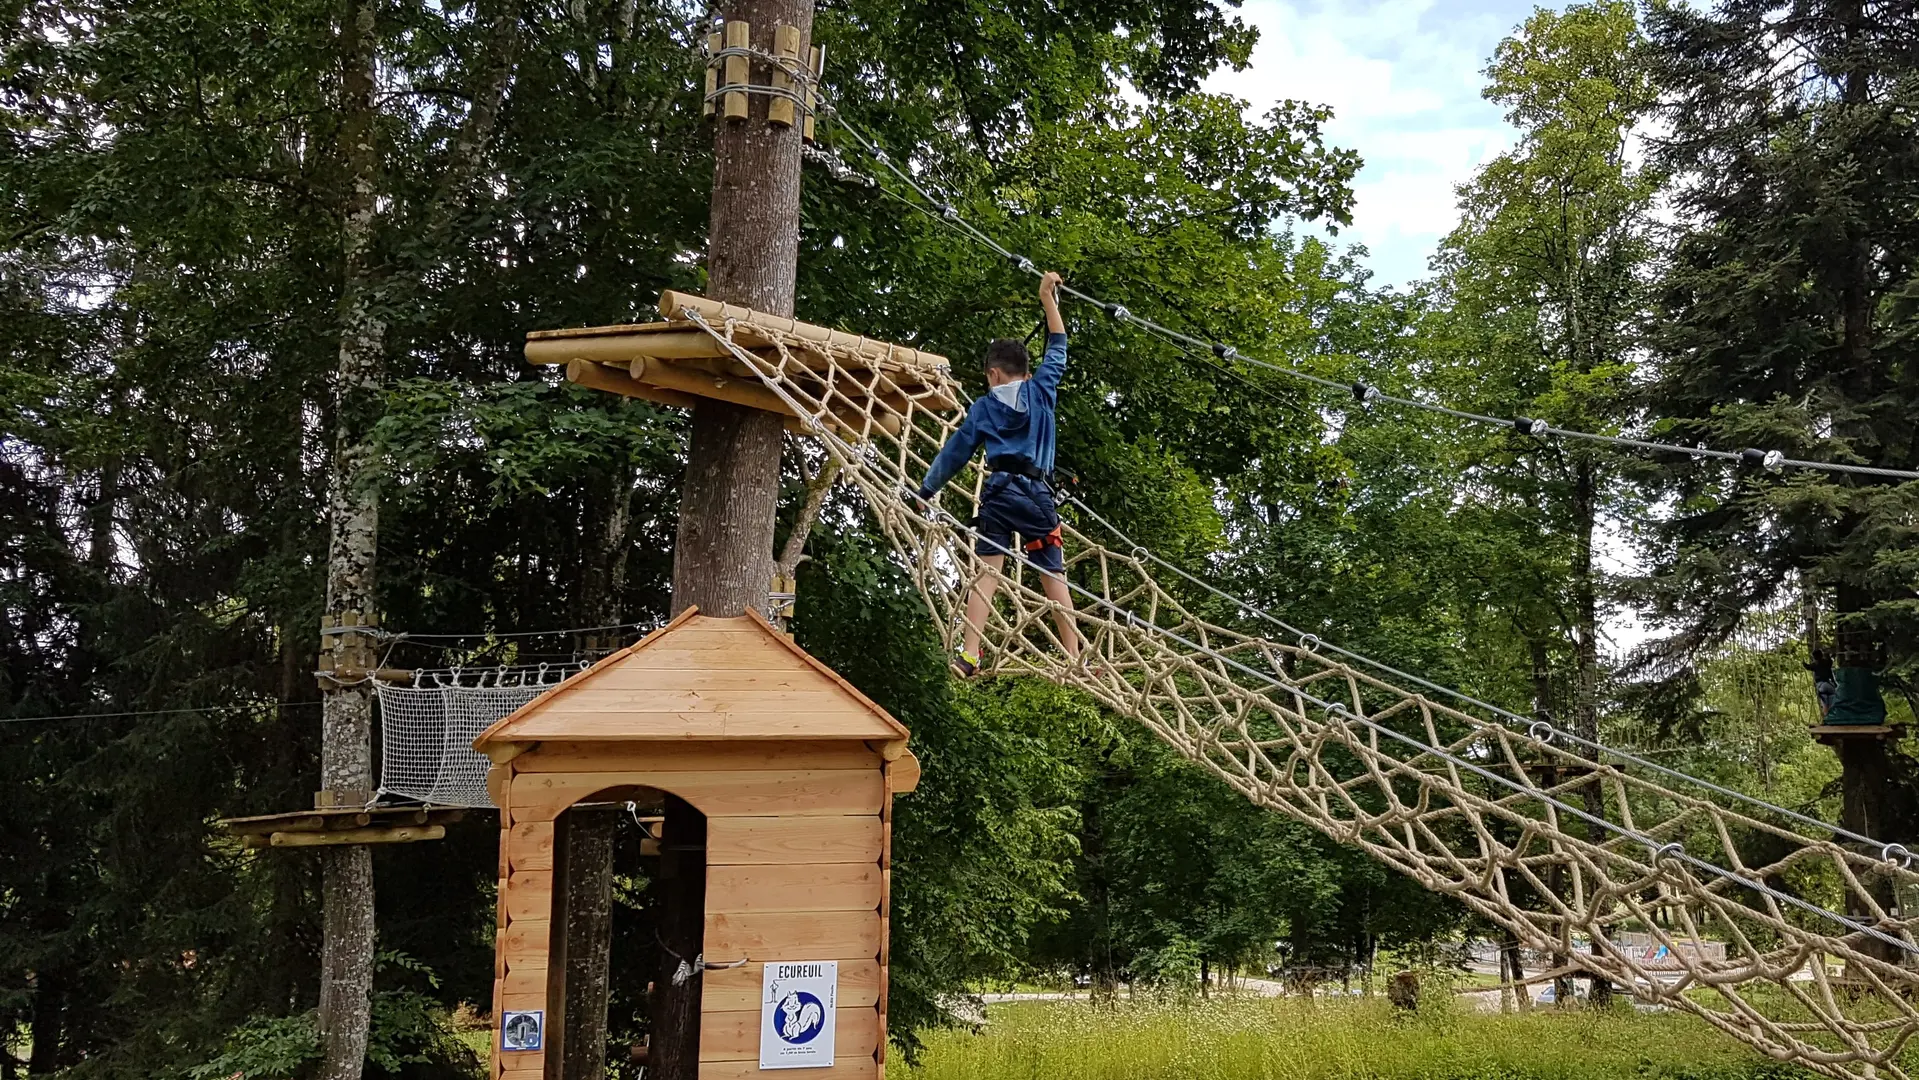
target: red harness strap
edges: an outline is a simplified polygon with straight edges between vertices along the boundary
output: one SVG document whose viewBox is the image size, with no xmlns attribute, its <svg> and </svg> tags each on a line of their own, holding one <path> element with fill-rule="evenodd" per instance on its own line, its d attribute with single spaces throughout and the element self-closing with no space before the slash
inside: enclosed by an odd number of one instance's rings
<svg viewBox="0 0 1919 1080">
<path fill-rule="evenodd" d="M 1061 525 L 1056 525 L 1051 531 L 1040 538 L 1030 541 L 1024 545 L 1024 551 L 1035 552 L 1047 547 L 1062 547 Z"/>
</svg>

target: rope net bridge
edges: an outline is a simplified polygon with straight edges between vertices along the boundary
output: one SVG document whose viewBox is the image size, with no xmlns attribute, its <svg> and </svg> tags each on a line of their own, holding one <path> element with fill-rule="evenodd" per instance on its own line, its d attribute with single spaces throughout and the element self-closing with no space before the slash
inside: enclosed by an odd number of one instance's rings
<svg viewBox="0 0 1919 1080">
<path fill-rule="evenodd" d="M 1899 900 L 1919 883 L 1906 852 L 1631 758 L 1542 725 L 1454 708 L 1406 687 L 1432 683 L 1361 667 L 1311 637 L 1286 643 L 1207 621 L 1161 584 L 1154 569 L 1171 567 L 1141 547 L 1111 550 L 1068 523 L 1064 528 L 1068 577 L 1088 662 L 1069 666 L 1036 572 L 1010 558 L 981 656 L 987 672 L 1036 675 L 1074 686 L 1133 719 L 1255 803 L 1293 817 L 1460 902 L 1576 972 L 1629 986 L 1637 998 L 1687 1011 L 1767 1054 L 1835 1077 L 1912 1076 L 1901 1049 L 1919 1029 L 1919 948 Z M 910 493 L 958 419 L 963 394 L 937 356 L 670 291 L 661 300 L 665 323 L 530 335 L 528 359 L 568 365 L 568 378 L 582 385 L 678 405 L 686 394 L 720 396 L 785 414 L 789 429 L 813 434 L 861 491 L 951 643 L 971 584 L 984 572 L 967 512 L 922 506 Z M 1627 929 L 1651 934 L 1663 951 L 1614 944 Z M 1707 936 L 1725 942 L 1724 956 L 1692 946 Z"/>
</svg>

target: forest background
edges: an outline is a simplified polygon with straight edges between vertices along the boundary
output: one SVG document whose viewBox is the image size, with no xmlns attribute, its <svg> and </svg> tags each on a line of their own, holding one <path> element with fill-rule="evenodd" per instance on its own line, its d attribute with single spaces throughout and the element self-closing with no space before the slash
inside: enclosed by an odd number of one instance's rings
<svg viewBox="0 0 1919 1080">
<path fill-rule="evenodd" d="M 306 0 L 14 1 L 0 54 L 0 828 L 0 1076 L 213 1076 L 310 1058 L 319 915 L 314 858 L 239 850 L 213 820 L 305 805 L 318 780 L 317 648 L 352 186 L 342 142 L 343 11 L 373 10 L 377 166 L 363 294 L 385 331 L 377 445 L 380 614 L 390 630 L 458 636 L 396 643 L 387 660 L 405 668 L 575 661 L 581 636 L 502 634 L 664 619 L 686 418 L 574 389 L 519 358 L 526 330 L 643 320 L 661 288 L 700 290 L 712 139 L 699 114 L 701 9 L 643 0 L 344 5 Z M 1825 460 L 1918 466 L 1919 4 L 1892 1 L 1645 8 L 1605 0 L 1528 18 L 1488 61 L 1487 89 L 1520 138 L 1459 191 L 1462 221 L 1412 288 L 1370 287 L 1364 254 L 1295 235 L 1291 223 L 1347 221 L 1359 158 L 1323 139 L 1324 109 L 1287 101 L 1263 116 L 1197 89 L 1211 71 L 1247 62 L 1254 31 L 1209 0 L 836 0 L 818 14 L 837 106 L 1002 241 L 1133 310 L 1264 359 L 1481 412 Z M 1907 718 L 1919 600 L 1914 485 L 1636 456 L 1334 398 L 1265 370 L 1182 356 L 1091 309 L 1068 310 L 1074 361 L 1063 394 L 1060 453 L 1085 501 L 1144 544 L 1332 641 L 1518 711 L 1553 717 L 1668 764 L 1830 820 L 1838 816 L 1838 762 L 1813 742 L 1807 640 L 1837 642 L 1882 671 L 1894 719 Z M 1084 698 L 1040 682 L 954 686 L 918 600 L 844 489 L 831 494 L 801 578 L 796 637 L 911 726 L 926 778 L 897 814 L 892 1021 L 907 1045 L 984 982 L 1046 970 L 1180 985 L 1213 968 L 1342 967 L 1484 928 L 1350 851 L 1232 796 Z M 966 358 L 1032 326 L 1031 283 L 907 206 L 900 193 L 836 176 L 822 158 L 875 172 L 828 123 L 806 177 L 798 306 L 801 316 Z M 475 818 L 439 841 L 376 853 L 380 957 L 370 1075 L 466 1075 L 472 1052 L 451 1035 L 460 1007 L 489 999 L 495 831 Z M 1602 647 L 1605 620 L 1625 606 L 1656 620 L 1657 640 L 1629 656 Z M 1601 536 L 1626 537 L 1646 572 L 1612 577 L 1594 556 Z M 1913 835 L 1913 771 L 1903 754 L 1890 839 Z M 614 1036 L 630 1038 L 641 1008 L 616 982 Z M 626 879 L 622 910 L 644 906 L 643 882 Z M 793 456 L 787 519 L 805 493 Z"/>
</svg>

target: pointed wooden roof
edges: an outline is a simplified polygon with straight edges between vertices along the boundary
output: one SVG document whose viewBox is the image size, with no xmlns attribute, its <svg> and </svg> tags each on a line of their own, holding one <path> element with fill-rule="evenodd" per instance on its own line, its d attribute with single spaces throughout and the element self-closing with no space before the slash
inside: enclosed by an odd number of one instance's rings
<svg viewBox="0 0 1919 1080">
<path fill-rule="evenodd" d="M 475 748 L 536 741 L 755 740 L 820 740 L 853 739 L 903 743 L 909 733 L 904 726 L 825 665 L 805 652 L 754 611 L 737 618 L 707 617 L 690 608 L 659 630 L 575 675 L 488 728 L 474 742 Z"/>
</svg>

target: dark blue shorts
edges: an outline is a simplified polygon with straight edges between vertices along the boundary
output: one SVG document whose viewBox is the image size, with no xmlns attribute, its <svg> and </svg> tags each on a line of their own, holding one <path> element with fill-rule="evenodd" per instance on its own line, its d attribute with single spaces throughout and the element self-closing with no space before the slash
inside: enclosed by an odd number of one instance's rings
<svg viewBox="0 0 1919 1080">
<path fill-rule="evenodd" d="M 975 542 L 975 554 L 982 555 L 1023 554 L 1036 568 L 1057 573 L 1064 570 L 1063 549 L 1055 544 L 1047 544 L 1035 550 L 1023 551 L 1024 545 L 1048 536 L 1059 526 L 1060 520 L 1051 490 L 1041 480 L 1006 472 L 993 472 L 986 479 L 980 500 L 976 527 L 981 537 Z"/>
</svg>

